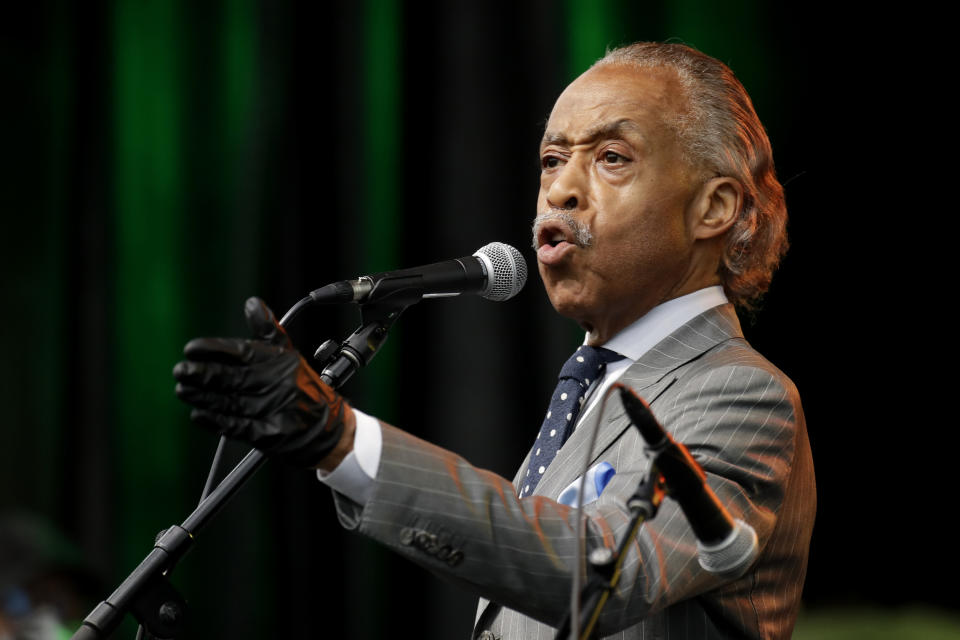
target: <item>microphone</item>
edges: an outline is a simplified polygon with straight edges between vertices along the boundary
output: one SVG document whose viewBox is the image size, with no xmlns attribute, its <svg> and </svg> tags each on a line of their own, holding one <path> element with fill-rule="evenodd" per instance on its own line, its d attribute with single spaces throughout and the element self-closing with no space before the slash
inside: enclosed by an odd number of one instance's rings
<svg viewBox="0 0 960 640">
<path fill-rule="evenodd" d="M 617 383 L 624 408 L 631 422 L 636 425 L 648 447 L 655 455 L 654 464 L 663 477 L 670 496 L 678 502 L 697 538 L 699 564 L 708 572 L 730 578 L 740 576 L 755 560 L 759 550 L 756 532 L 750 525 L 738 519 L 733 519 L 707 484 L 705 474 L 684 445 L 676 442 L 656 420 L 645 401 L 624 385 Z"/>
<path fill-rule="evenodd" d="M 527 277 L 527 265 L 519 251 L 510 245 L 494 242 L 482 247 L 472 255 L 418 267 L 381 273 L 333 283 L 311 292 L 309 296 L 313 302 L 322 303 L 348 302 L 369 303 L 380 301 L 392 295 L 412 297 L 415 301 L 422 298 L 456 296 L 462 293 L 475 293 L 488 300 L 501 301 L 511 298 L 523 288 Z"/>
</svg>

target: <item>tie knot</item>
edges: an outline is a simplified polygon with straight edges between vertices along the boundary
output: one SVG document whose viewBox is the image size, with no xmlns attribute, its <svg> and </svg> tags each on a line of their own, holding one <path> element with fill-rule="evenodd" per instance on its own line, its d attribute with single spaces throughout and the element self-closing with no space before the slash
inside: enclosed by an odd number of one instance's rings
<svg viewBox="0 0 960 640">
<path fill-rule="evenodd" d="M 559 379 L 571 378 L 587 386 L 602 376 L 607 364 L 621 359 L 625 357 L 606 348 L 583 345 L 564 363 L 559 375 Z"/>
</svg>

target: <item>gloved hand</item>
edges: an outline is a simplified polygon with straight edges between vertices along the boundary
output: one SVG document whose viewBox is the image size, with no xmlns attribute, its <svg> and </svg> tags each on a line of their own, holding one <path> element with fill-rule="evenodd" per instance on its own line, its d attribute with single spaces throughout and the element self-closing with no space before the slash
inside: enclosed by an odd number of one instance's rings
<svg viewBox="0 0 960 640">
<path fill-rule="evenodd" d="M 351 418 L 352 410 L 342 397 L 326 384 L 300 355 L 265 303 L 253 296 L 245 302 L 245 316 L 255 339 L 200 338 L 189 341 L 184 349 L 186 359 L 174 366 L 173 374 L 177 381 L 176 392 L 179 398 L 195 408 L 191 411 L 191 420 L 228 437 L 244 441 L 266 453 L 298 466 L 314 467 L 331 452 L 340 440 L 346 420 Z"/>
</svg>

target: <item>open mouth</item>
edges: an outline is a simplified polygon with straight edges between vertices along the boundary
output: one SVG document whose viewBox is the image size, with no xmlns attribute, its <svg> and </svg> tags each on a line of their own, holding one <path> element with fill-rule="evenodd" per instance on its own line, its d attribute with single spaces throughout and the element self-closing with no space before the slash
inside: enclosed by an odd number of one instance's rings
<svg viewBox="0 0 960 640">
<path fill-rule="evenodd" d="M 538 229 L 535 246 L 537 251 L 538 261 L 545 266 L 560 265 L 578 245 L 573 230 L 559 222 L 547 221 Z"/>
<path fill-rule="evenodd" d="M 538 214 L 533 225 L 533 249 L 537 251 L 544 250 L 571 248 L 588 248 L 591 244 L 592 236 L 588 227 L 566 211 L 552 210 Z"/>
<path fill-rule="evenodd" d="M 537 241 L 537 249 L 543 246 L 556 247 L 565 242 L 569 243 L 572 242 L 570 235 L 562 226 L 555 223 L 546 223 L 539 231 Z"/>
<path fill-rule="evenodd" d="M 566 242 L 565 238 L 561 235 L 554 237 L 547 241 L 546 245 L 547 244 L 552 247 L 558 246 L 562 242 Z"/>
</svg>

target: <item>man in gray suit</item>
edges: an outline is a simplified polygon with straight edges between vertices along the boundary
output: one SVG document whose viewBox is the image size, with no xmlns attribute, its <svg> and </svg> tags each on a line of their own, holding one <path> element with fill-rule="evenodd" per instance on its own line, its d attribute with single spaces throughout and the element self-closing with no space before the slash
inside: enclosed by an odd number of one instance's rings
<svg viewBox="0 0 960 640">
<path fill-rule="evenodd" d="M 609 484 L 596 487 L 585 509 L 587 550 L 614 546 L 627 529 L 626 500 L 650 469 L 650 457 L 617 403 L 599 402 L 613 380 L 629 386 L 648 401 L 659 422 L 691 451 L 723 505 L 757 531 L 760 556 L 739 578 L 722 578 L 704 571 L 697 562 L 696 540 L 676 502 L 668 499 L 629 545 L 622 578 L 598 623 L 599 635 L 615 638 L 789 638 L 799 605 L 815 508 L 813 468 L 799 396 L 790 380 L 745 343 L 732 303 L 747 308 L 767 287 L 786 245 L 784 199 L 775 176 L 769 142 L 744 89 L 724 64 L 682 45 L 639 43 L 610 53 L 563 91 L 550 116 L 541 145 L 542 171 L 534 240 L 540 274 L 554 308 L 585 328 L 585 348 L 604 346 L 614 357 L 595 380 L 586 379 L 579 418 L 567 413 L 571 432 L 551 463 L 537 464 L 545 428 L 512 483 L 348 406 L 310 370 L 263 304 L 253 298 L 246 307 L 255 340 L 199 339 L 186 345 L 186 361 L 177 365 L 178 395 L 194 406 L 195 420 L 292 462 L 318 468 L 321 480 L 332 486 L 342 524 L 372 538 L 481 596 L 474 638 L 551 638 L 568 608 L 578 529 L 574 512 L 563 499 L 585 466 L 613 470 Z M 588 451 L 593 425 L 599 428 L 596 445 Z"/>
</svg>

